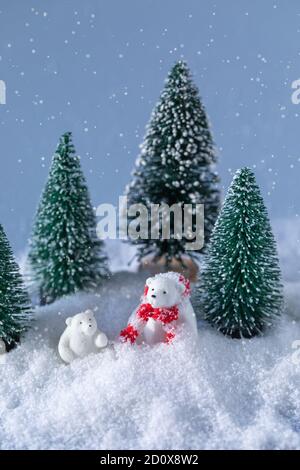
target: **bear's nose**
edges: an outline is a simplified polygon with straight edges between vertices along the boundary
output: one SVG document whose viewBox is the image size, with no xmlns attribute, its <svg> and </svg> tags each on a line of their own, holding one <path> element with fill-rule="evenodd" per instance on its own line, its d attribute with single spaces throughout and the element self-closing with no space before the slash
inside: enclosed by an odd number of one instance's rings
<svg viewBox="0 0 300 470">
<path fill-rule="evenodd" d="M 154 294 L 151 295 L 152 298 L 156 298 L 156 295 Z"/>
</svg>

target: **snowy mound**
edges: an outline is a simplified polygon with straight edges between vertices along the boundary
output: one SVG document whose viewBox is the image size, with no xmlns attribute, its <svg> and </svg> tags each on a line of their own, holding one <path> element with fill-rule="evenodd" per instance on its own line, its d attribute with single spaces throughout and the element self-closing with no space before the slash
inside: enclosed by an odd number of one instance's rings
<svg viewBox="0 0 300 470">
<path fill-rule="evenodd" d="M 2 368 L 2 378 L 0 384 L 0 449 L 29 449 L 114 449 L 135 448 L 164 449 L 206 449 L 221 448 L 300 449 L 300 364 L 294 364 L 292 342 L 300 338 L 300 323 L 287 316 L 265 337 L 248 340 L 231 340 L 218 333 L 204 323 L 200 325 L 199 342 L 195 345 L 190 338 L 179 338 L 171 347 L 164 344 L 153 347 L 134 347 L 118 343 L 116 347 L 117 359 L 108 351 L 76 361 L 70 366 L 63 365 L 57 353 L 57 343 L 64 326 L 64 318 L 87 308 L 94 308 L 99 326 L 113 340 L 125 325 L 142 292 L 145 279 L 142 275 L 127 272 L 117 274 L 98 294 L 76 295 L 46 307 L 38 309 L 35 327 L 25 338 L 21 347 L 8 354 Z"/>
</svg>

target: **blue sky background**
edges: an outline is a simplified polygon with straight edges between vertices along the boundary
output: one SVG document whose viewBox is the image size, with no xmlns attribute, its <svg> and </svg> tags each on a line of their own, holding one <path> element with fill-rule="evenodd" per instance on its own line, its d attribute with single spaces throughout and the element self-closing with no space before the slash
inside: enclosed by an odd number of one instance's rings
<svg viewBox="0 0 300 470">
<path fill-rule="evenodd" d="M 95 205 L 104 202 L 116 203 L 129 179 L 151 110 L 157 100 L 170 67 L 180 58 L 186 59 L 191 69 L 210 118 L 219 156 L 219 171 L 225 192 L 235 169 L 247 165 L 253 166 L 272 218 L 298 217 L 300 201 L 300 106 L 291 103 L 291 83 L 300 77 L 300 2 L 296 0 L 214 0 L 102 0 L 46 0 L 40 1 L 0 0 L 0 79 L 5 80 L 7 88 L 7 104 L 0 107 L 0 218 L 16 251 L 21 251 L 25 247 L 37 203 L 48 172 L 50 161 L 61 133 L 71 129 Z"/>
</svg>

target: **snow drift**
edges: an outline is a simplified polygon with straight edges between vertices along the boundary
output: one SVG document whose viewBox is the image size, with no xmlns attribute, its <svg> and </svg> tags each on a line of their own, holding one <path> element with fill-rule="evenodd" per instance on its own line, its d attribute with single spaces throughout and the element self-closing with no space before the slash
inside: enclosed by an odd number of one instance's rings
<svg viewBox="0 0 300 470">
<path fill-rule="evenodd" d="M 96 294 L 79 294 L 61 300 L 49 306 L 37 308 L 35 326 L 25 337 L 20 347 L 8 354 L 0 364 L 0 449 L 266 449 L 300 449 L 300 354 L 293 347 L 293 342 L 300 339 L 299 224 L 281 221 L 275 229 L 285 281 L 285 311 L 277 325 L 264 336 L 246 340 L 232 340 L 215 331 L 202 320 L 199 324 L 199 337 L 196 344 L 188 337 L 180 337 L 170 346 L 163 344 L 153 347 L 135 347 L 118 343 L 116 347 L 117 359 L 108 351 L 76 361 L 69 366 L 62 364 L 57 351 L 59 338 L 65 326 L 65 318 L 88 308 L 94 309 L 99 327 L 112 340 L 116 339 L 142 295 L 146 276 L 136 272 L 137 264 L 127 265 L 134 252 L 129 247 L 114 240 L 108 244 L 114 277 Z"/>
<path fill-rule="evenodd" d="M 34 328 L 28 333 L 21 346 L 6 356 L 6 362 L 0 366 L 2 374 L 0 386 L 0 449 L 136 449 L 140 448 L 157 449 L 300 449 L 300 364 L 294 363 L 293 341 L 300 338 L 300 323 L 287 315 L 265 337 L 248 340 L 234 340 L 226 338 L 204 323 L 199 324 L 199 340 L 196 344 L 188 337 L 179 337 L 171 347 L 164 344 L 151 348 L 116 344 L 117 359 L 108 351 L 76 361 L 69 366 L 64 365 L 57 354 L 58 339 L 64 327 L 65 318 L 87 308 L 93 308 L 100 328 L 113 340 L 125 324 L 143 289 L 145 278 L 134 273 L 122 272 L 116 274 L 99 293 L 76 295 L 37 310 Z M 287 290 L 291 305 L 294 289 Z"/>
</svg>

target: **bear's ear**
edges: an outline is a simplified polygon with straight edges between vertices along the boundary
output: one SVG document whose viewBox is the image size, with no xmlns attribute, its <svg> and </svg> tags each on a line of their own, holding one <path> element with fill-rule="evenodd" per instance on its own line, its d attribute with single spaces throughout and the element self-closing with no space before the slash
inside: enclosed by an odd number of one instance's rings
<svg viewBox="0 0 300 470">
<path fill-rule="evenodd" d="M 152 278 L 148 278 L 146 281 L 144 288 L 144 292 L 143 293 L 144 297 L 146 297 L 148 293 L 149 287 L 151 284 Z"/>
<path fill-rule="evenodd" d="M 85 311 L 85 315 L 86 314 L 90 316 L 94 316 L 94 312 L 90 309 L 88 309 Z"/>
<path fill-rule="evenodd" d="M 189 279 L 187 279 L 182 275 L 180 275 L 178 279 L 179 281 L 179 285 L 181 289 L 183 289 L 181 293 L 184 297 L 189 297 L 191 293 L 191 288 Z"/>
<path fill-rule="evenodd" d="M 180 295 L 181 295 L 183 294 L 185 290 L 185 286 L 184 284 L 180 282 L 181 283 L 177 283 L 177 287 L 179 291 Z"/>
<path fill-rule="evenodd" d="M 66 325 L 69 326 L 71 325 L 72 321 L 72 317 L 68 317 L 65 321 Z"/>
</svg>

